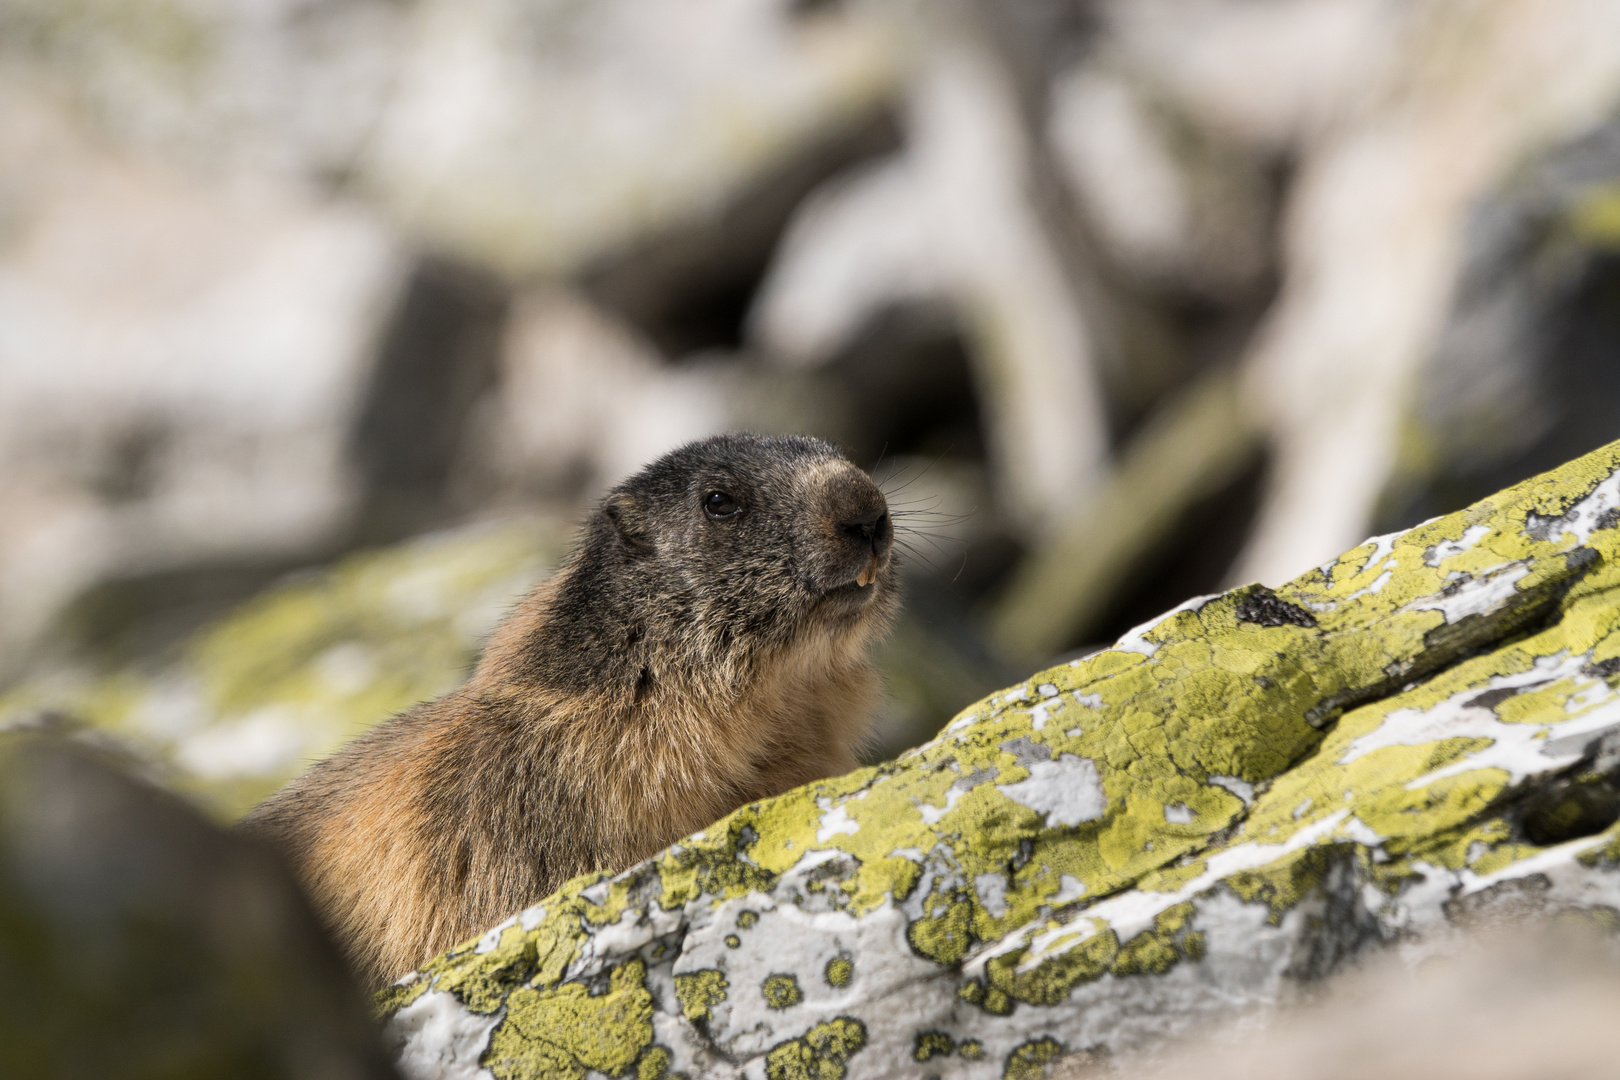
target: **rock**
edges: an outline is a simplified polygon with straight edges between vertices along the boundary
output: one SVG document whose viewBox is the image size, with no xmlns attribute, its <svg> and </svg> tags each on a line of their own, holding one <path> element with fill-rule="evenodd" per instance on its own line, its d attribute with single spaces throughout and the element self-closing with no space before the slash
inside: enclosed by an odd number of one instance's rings
<svg viewBox="0 0 1620 1080">
<path fill-rule="evenodd" d="M 267 849 L 221 832 L 178 799 L 126 775 L 101 754 L 42 734 L 0 736 L 0 967 L 0 1070 L 4 1075 L 89 1080 L 110 1077 L 234 1077 L 381 1080 L 392 1075 L 364 1001 L 281 862 Z"/>
<path fill-rule="evenodd" d="M 306 764 L 395 712 L 448 691 L 461 682 L 486 636 L 514 601 L 557 563 L 566 541 L 566 526 L 544 519 L 472 526 L 422 537 L 389 549 L 356 553 L 322 571 L 272 587 L 190 638 L 172 662 L 155 670 L 137 662 L 104 674 L 83 667 L 41 672 L 0 693 L 0 726 L 32 723 L 40 715 L 70 715 L 122 743 L 151 763 L 169 785 L 197 799 L 225 820 L 233 819 L 289 779 Z"/>
<path fill-rule="evenodd" d="M 1273 245 L 1271 191 L 1258 156 L 1222 141 L 1157 100 L 1127 75 L 1089 57 L 1054 83 L 1050 140 L 1094 232 L 1113 262 L 1137 278 L 1168 292 L 1239 303 L 1263 289 Z"/>
<path fill-rule="evenodd" d="M 188 565 L 283 561 L 329 547 L 349 522 L 360 492 L 348 464 L 349 429 L 366 393 L 374 339 L 384 327 L 406 266 L 405 253 L 374 217 L 351 206 L 318 203 L 278 189 L 209 187 L 150 160 L 115 152 L 88 135 L 64 106 L 8 72 L 0 96 L 0 156 L 13 163 L 4 180 L 6 221 L 0 236 L 0 498 L 10 510 L 0 521 L 0 680 L 15 676 L 27 650 L 71 599 L 98 581 Z"/>
<path fill-rule="evenodd" d="M 8 70 L 27 73 L 76 105 L 79 115 L 123 147 L 144 152 L 213 179 L 248 177 L 306 190 L 341 182 L 377 125 L 392 90 L 407 26 L 401 7 L 387 0 L 342 0 L 314 5 L 295 0 L 223 5 L 182 1 L 133 10 L 119 0 L 93 0 L 70 7 L 39 0 L 0 1 L 0 53 Z"/>
<path fill-rule="evenodd" d="M 1440 24 L 1440 4 L 1406 15 L 1367 87 L 1341 98 L 1299 150 L 1300 163 L 1284 209 L 1281 290 L 1244 356 L 1249 396 L 1269 431 L 1275 460 L 1252 537 L 1231 578 L 1279 583 L 1339 550 L 1372 527 L 1375 506 L 1394 472 L 1403 424 L 1424 363 L 1434 352 L 1459 275 L 1468 210 L 1524 160 L 1600 124 L 1620 104 L 1620 55 L 1596 43 L 1620 35 L 1620 8 L 1577 0 L 1552 8 L 1517 0 L 1494 0 L 1461 23 Z M 1240 20 L 1256 25 L 1255 9 L 1233 4 Z M 1332 5 L 1340 9 L 1393 10 L 1374 5 Z"/>
<path fill-rule="evenodd" d="M 1546 469 L 1588 447 L 1620 437 L 1620 380 L 1610 359 L 1616 309 L 1612 301 L 1620 257 L 1620 118 L 1611 118 L 1603 126 L 1516 169 L 1510 179 L 1471 210 L 1456 295 L 1414 401 L 1416 433 L 1407 440 L 1393 501 L 1406 520 L 1418 520 L 1493 491 L 1511 479 Z"/>
<path fill-rule="evenodd" d="M 646 341 L 582 296 L 556 288 L 528 290 L 516 299 L 501 355 L 499 390 L 489 400 L 478 453 L 493 489 L 520 500 L 522 496 L 572 494 L 580 488 L 594 495 L 672 448 L 714 432 L 736 428 L 736 404 L 724 379 L 702 365 L 668 366 Z"/>
<path fill-rule="evenodd" d="M 1317 136 L 1366 93 L 1368 86 L 1382 83 L 1403 57 L 1403 35 L 1410 32 L 1422 8 L 1391 7 L 1352 0 L 1291 0 L 1270 10 L 1259 10 L 1238 0 L 1149 0 L 1106 5 L 1107 35 L 1116 57 L 1195 118 L 1201 127 L 1266 151 L 1285 151 Z"/>
<path fill-rule="evenodd" d="M 1613 936 L 1562 925 L 1554 929 L 1521 924 L 1489 933 L 1451 954 L 1416 966 L 1387 957 L 1335 982 L 1320 1002 L 1276 1014 L 1263 1033 L 1213 1032 L 1154 1061 L 1102 1062 L 1074 1054 L 1052 1071 L 1052 1080 L 1082 1080 L 1122 1074 L 1160 1080 L 1236 1080 L 1257 1076 L 1318 1080 L 1376 1076 L 1390 1080 L 1424 1080 L 1435 1077 L 1471 1077 L 1480 1080 L 1513 1080 L 1552 1075 L 1591 1080 L 1609 1076 L 1613 1069 L 1613 1051 L 1602 1036 L 1620 1003 Z"/>
<path fill-rule="evenodd" d="M 795 13 L 793 5 L 713 0 L 698 7 L 681 3 L 594 3 L 432 0 L 402 11 L 407 41 L 397 62 L 395 88 L 356 170 L 356 183 L 412 232 L 466 258 L 513 273 L 567 272 L 594 256 L 710 211 L 806 140 L 864 117 L 890 97 L 901 67 L 898 43 L 881 21 L 855 13 Z"/>
<path fill-rule="evenodd" d="M 1084 500 L 1105 465 L 1108 426 L 1096 367 L 1096 329 L 1081 308 L 1058 242 L 1030 190 L 1033 152 L 1009 75 L 987 49 L 947 30 L 940 31 L 908 95 L 905 151 L 836 176 L 806 201 L 790 222 L 749 317 L 755 345 L 780 365 L 803 368 L 827 363 L 888 309 L 921 301 L 945 302 L 955 312 L 970 343 L 998 502 L 1025 530 L 1039 530 Z"/>
<path fill-rule="evenodd" d="M 657 1076 L 1034 1075 L 1064 1054 L 1121 1055 L 1278 1000 L 1386 941 L 1435 946 L 1490 913 L 1559 912 L 1609 920 L 1620 903 L 1620 691 L 1620 443 L 1441 519 L 1368 542 L 1275 590 L 1252 586 L 1189 601 L 1089 658 L 1044 671 L 963 711 L 934 741 L 893 761 L 755 803 L 623 873 L 589 875 L 426 966 L 380 995 L 402 1072 L 419 1077 Z"/>
</svg>

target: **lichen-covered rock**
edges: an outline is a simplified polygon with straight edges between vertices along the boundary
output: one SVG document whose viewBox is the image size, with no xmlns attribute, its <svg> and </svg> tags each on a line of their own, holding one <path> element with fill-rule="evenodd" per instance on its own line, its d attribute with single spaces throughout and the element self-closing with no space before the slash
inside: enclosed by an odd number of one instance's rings
<svg viewBox="0 0 1620 1080">
<path fill-rule="evenodd" d="M 515 599 L 553 567 L 561 555 L 567 531 L 560 522 L 537 519 L 470 526 L 351 556 L 325 570 L 269 589 L 192 638 L 176 662 L 155 672 L 133 665 L 100 676 L 77 669 L 38 675 L 0 694 L 0 727 L 47 713 L 70 714 L 154 761 L 170 785 L 198 799 L 225 819 L 232 819 L 290 779 L 306 762 L 326 755 L 365 728 L 417 702 L 443 694 L 462 681 L 485 637 Z"/>
<path fill-rule="evenodd" d="M 1031 1075 L 1071 1050 L 1126 1051 L 1282 993 L 1289 979 L 1319 975 L 1372 942 L 1437 933 L 1481 908 L 1506 903 L 1611 914 L 1620 904 L 1612 733 L 1620 733 L 1620 568 L 1620 443 L 1460 512 L 1366 544 L 1272 592 L 1256 585 L 1188 602 L 1093 657 L 1049 670 L 967 709 L 932 742 L 895 760 L 744 807 L 707 830 L 620 874 L 586 876 L 389 989 L 382 998 L 403 1071 L 413 1076 L 756 1076 Z"/>
</svg>

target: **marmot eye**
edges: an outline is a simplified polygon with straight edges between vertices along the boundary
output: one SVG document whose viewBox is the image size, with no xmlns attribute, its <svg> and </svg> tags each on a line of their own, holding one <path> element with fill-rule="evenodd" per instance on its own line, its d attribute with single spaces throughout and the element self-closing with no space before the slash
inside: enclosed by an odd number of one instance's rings
<svg viewBox="0 0 1620 1080">
<path fill-rule="evenodd" d="M 742 509 L 738 502 L 729 494 L 719 491 L 711 491 L 704 497 L 703 504 L 704 511 L 709 518 L 716 520 L 728 519 L 737 515 Z"/>
</svg>

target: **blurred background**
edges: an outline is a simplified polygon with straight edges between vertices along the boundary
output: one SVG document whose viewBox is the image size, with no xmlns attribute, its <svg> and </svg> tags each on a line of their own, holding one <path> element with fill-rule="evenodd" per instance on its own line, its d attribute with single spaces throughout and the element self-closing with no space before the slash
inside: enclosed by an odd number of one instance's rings
<svg viewBox="0 0 1620 1080">
<path fill-rule="evenodd" d="M 556 564 L 589 500 L 664 449 L 715 431 L 811 432 L 835 440 L 885 485 L 905 530 L 907 614 L 881 656 L 890 693 L 873 760 L 924 740 L 971 700 L 1050 661 L 1097 646 L 1190 596 L 1253 580 L 1276 585 L 1365 539 L 1456 508 L 1620 436 L 1620 0 L 17 0 L 0 0 L 0 725 L 86 727 L 140 754 L 152 772 L 228 819 L 369 723 L 456 685 L 500 614 Z"/>
</svg>

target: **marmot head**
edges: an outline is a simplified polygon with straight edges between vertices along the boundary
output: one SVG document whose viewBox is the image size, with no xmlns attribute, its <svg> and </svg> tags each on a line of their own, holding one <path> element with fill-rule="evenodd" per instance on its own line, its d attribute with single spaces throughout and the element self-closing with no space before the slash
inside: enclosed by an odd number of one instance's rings
<svg viewBox="0 0 1620 1080">
<path fill-rule="evenodd" d="M 598 516 L 606 528 L 591 530 L 593 542 L 613 544 L 624 573 L 646 590 L 640 594 L 663 614 L 693 620 L 724 643 L 734 640 L 785 641 L 809 629 L 850 630 L 890 618 L 897 603 L 896 573 L 892 556 L 894 532 L 884 496 L 873 481 L 830 444 L 811 438 L 725 435 L 693 443 L 669 453 L 614 489 L 602 502 Z"/>
<path fill-rule="evenodd" d="M 556 584 L 535 634 L 516 644 L 526 676 L 556 686 L 630 691 L 674 664 L 727 679 L 751 659 L 800 644 L 858 646 L 885 627 L 898 608 L 898 582 L 892 553 L 894 532 L 884 496 L 871 479 L 827 443 L 812 438 L 726 435 L 695 442 L 666 455 L 613 489 L 590 515 L 575 553 Z"/>
</svg>

